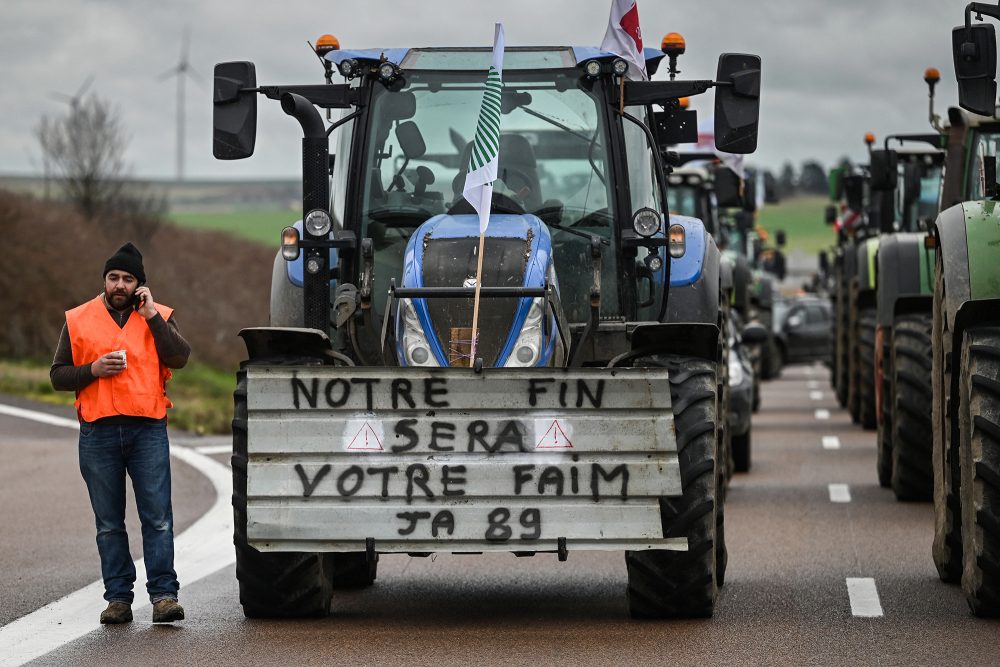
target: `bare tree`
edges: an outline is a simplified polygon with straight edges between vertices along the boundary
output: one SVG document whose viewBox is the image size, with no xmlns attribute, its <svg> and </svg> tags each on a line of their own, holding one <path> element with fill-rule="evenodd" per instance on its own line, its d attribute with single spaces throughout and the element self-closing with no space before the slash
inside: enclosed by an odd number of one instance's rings
<svg viewBox="0 0 1000 667">
<path fill-rule="evenodd" d="M 74 104 L 64 115 L 43 116 L 35 130 L 43 155 L 43 160 L 50 165 L 63 187 L 66 198 L 90 218 L 105 210 L 121 195 L 125 170 L 124 155 L 128 142 L 118 111 L 112 105 L 94 93 Z"/>
</svg>

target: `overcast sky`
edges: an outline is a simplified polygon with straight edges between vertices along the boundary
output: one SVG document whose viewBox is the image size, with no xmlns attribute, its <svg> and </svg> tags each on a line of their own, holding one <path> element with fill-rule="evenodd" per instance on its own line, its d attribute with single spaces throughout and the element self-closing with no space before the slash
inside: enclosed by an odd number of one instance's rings
<svg viewBox="0 0 1000 667">
<path fill-rule="evenodd" d="M 360 0 L 356 1 L 246 0 L 237 3 L 212 0 L 2 0 L 0 7 L 0 174 L 39 173 L 40 158 L 32 130 L 42 114 L 59 114 L 67 107 L 52 97 L 52 92 L 73 93 L 90 74 L 95 76 L 92 90 L 117 104 L 131 138 L 127 158 L 135 176 L 170 179 L 175 171 L 175 82 L 157 77 L 178 61 L 184 28 L 191 29 L 190 59 L 202 82 L 187 85 L 187 175 L 192 178 L 292 177 L 300 174 L 299 127 L 267 99 L 260 99 L 256 156 L 241 162 L 216 162 L 211 151 L 211 79 L 214 62 L 230 60 L 254 60 L 259 83 L 322 83 L 322 68 L 304 43 L 327 31 L 337 36 L 345 48 L 490 45 L 495 21 L 504 22 L 508 46 L 600 44 L 607 22 L 611 0 Z M 777 169 L 787 159 L 797 164 L 814 157 L 829 165 L 845 154 L 860 160 L 864 155 L 863 134 L 927 131 L 927 93 L 921 77 L 926 66 L 937 66 L 943 74 L 937 101 L 941 113 L 957 100 L 950 51 L 951 29 L 963 21 L 964 0 L 637 0 L 645 45 L 657 47 L 664 32 L 679 31 L 687 38 L 688 52 L 680 61 L 681 77 L 712 78 L 720 52 L 749 52 L 763 56 L 763 79 L 759 150 L 751 161 Z M 711 110 L 711 92 L 695 102 L 695 108 Z"/>
</svg>

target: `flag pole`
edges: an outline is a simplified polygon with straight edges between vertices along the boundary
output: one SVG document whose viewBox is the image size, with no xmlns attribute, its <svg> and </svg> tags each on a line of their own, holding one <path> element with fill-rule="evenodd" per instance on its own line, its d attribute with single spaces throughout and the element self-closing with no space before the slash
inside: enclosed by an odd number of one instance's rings
<svg viewBox="0 0 1000 667">
<path fill-rule="evenodd" d="M 472 326 L 471 333 L 470 356 L 469 367 L 474 367 L 477 349 L 479 307 L 480 303 L 480 288 L 482 283 L 483 261 L 485 242 L 485 233 L 486 225 L 483 224 L 484 220 L 488 223 L 492 200 L 493 185 L 489 183 L 483 187 L 479 210 L 480 220 L 480 229 L 478 251 Z"/>
<path fill-rule="evenodd" d="M 475 292 L 471 339 L 470 367 L 474 367 L 475 360 L 477 349 L 478 327 L 478 319 L 480 300 L 480 288 L 482 279 L 483 259 L 485 240 L 485 234 L 481 232 L 479 240 L 477 268 Z"/>
</svg>

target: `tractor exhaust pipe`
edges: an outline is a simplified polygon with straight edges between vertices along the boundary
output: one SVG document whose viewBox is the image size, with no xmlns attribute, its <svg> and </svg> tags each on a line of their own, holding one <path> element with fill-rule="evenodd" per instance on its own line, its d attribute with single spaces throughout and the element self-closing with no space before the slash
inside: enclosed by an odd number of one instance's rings
<svg viewBox="0 0 1000 667">
<path fill-rule="evenodd" d="M 280 102 L 283 111 L 298 120 L 303 132 L 302 149 L 303 219 L 311 211 L 320 209 L 329 213 L 329 141 L 324 123 L 321 116 L 313 104 L 303 96 L 293 93 L 286 93 L 281 96 Z M 330 281 L 329 250 L 324 246 L 313 246 L 304 249 L 304 326 L 330 334 Z M 314 236 L 303 224 L 303 240 L 314 241 L 325 240 L 326 235 Z"/>
</svg>

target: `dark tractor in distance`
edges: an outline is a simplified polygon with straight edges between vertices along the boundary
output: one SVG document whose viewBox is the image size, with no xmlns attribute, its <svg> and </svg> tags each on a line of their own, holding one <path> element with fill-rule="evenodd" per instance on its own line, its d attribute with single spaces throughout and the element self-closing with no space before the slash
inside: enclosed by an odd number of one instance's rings
<svg viewBox="0 0 1000 667">
<path fill-rule="evenodd" d="M 252 62 L 219 63 L 215 71 L 215 157 L 242 159 L 253 154 L 257 94 L 275 100 L 303 128 L 303 220 L 284 230 L 273 270 L 270 325 L 242 331 L 249 355 L 238 376 L 233 457 L 236 561 L 242 607 L 248 616 L 303 616 L 328 614 L 333 588 L 372 584 L 380 553 L 509 552 L 522 556 L 592 549 L 625 552 L 629 611 L 635 617 L 711 617 L 725 573 L 724 506 L 725 464 L 719 440 L 719 382 L 726 343 L 719 325 L 720 253 L 701 219 L 669 215 L 667 179 L 660 156 L 692 118 L 681 114 L 677 99 L 715 89 L 717 148 L 741 154 L 756 149 L 761 69 L 757 56 L 725 53 L 712 80 L 629 81 L 626 61 L 591 47 L 515 47 L 505 51 L 501 104 L 499 173 L 484 241 L 482 285 L 476 285 L 479 221 L 461 195 L 492 51 L 481 48 L 400 48 L 323 52 L 326 85 L 258 85 Z M 477 287 L 481 295 L 481 338 L 473 356 L 469 330 Z M 663 53 L 647 49 L 647 66 L 653 72 Z M 333 122 L 327 126 L 318 109 L 330 110 Z"/>
</svg>

